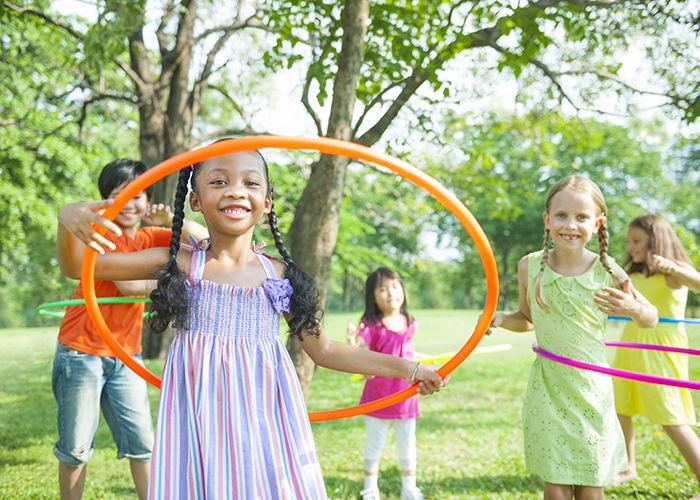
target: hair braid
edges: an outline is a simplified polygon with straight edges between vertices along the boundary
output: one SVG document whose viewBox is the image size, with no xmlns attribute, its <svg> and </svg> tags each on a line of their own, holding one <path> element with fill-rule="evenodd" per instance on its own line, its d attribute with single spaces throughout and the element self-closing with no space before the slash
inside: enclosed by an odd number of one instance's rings
<svg viewBox="0 0 700 500">
<path fill-rule="evenodd" d="M 608 231 L 606 223 L 604 223 L 599 227 L 597 235 L 599 246 L 599 259 L 604 269 L 612 276 L 613 282 L 613 286 L 619 286 L 619 278 L 615 275 L 608 259 L 607 248 L 608 250 Z"/>
<path fill-rule="evenodd" d="M 149 317 L 149 324 L 155 333 L 162 333 L 174 319 L 176 325 L 183 321 L 187 306 L 185 288 L 185 279 L 177 264 L 177 256 L 184 218 L 184 204 L 188 189 L 188 183 L 191 170 L 187 168 L 182 168 L 179 173 L 174 204 L 174 212 L 172 226 L 172 234 L 169 246 L 169 261 L 159 275 L 157 288 L 151 292 L 152 309 L 156 313 Z"/>
<path fill-rule="evenodd" d="M 534 280 L 534 293 L 536 302 L 541 309 L 546 311 L 550 308 L 542 296 L 541 291 L 541 282 L 545 267 L 547 265 L 548 257 L 550 250 L 551 240 L 549 228 L 545 228 L 544 232 L 542 256 L 540 263 L 540 268 Z"/>
<path fill-rule="evenodd" d="M 295 264 L 290 254 L 284 245 L 277 223 L 277 219 L 273 201 L 268 217 L 269 224 L 275 245 L 287 266 L 285 276 L 291 284 L 293 291 L 290 301 L 290 312 L 292 317 L 289 321 L 290 333 L 303 341 L 302 332 L 316 336 L 320 335 L 323 312 L 320 304 L 317 286 L 313 279 Z M 269 190 L 272 199 L 272 186 Z"/>
</svg>

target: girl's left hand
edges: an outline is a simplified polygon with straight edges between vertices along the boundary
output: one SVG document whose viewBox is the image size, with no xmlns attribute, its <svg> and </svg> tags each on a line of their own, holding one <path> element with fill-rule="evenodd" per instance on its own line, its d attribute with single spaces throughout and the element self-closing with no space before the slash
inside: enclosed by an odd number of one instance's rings
<svg viewBox="0 0 700 500">
<path fill-rule="evenodd" d="M 414 382 L 420 381 L 417 389 L 419 394 L 424 395 L 428 395 L 438 391 L 449 383 L 449 377 L 442 379 L 440 375 L 436 371 L 437 367 L 428 365 L 420 362 L 419 368 L 416 373 Z"/>
<path fill-rule="evenodd" d="M 151 225 L 166 226 L 171 226 L 172 224 L 173 214 L 169 206 L 164 204 L 152 204 L 146 214 L 142 218 L 142 220 Z"/>
<path fill-rule="evenodd" d="M 596 292 L 594 300 L 599 306 L 600 311 L 608 315 L 612 315 L 633 316 L 639 312 L 640 304 L 634 297 L 631 292 L 631 284 L 629 279 L 622 282 L 620 289 L 609 287 L 603 287 L 600 292 Z"/>
</svg>

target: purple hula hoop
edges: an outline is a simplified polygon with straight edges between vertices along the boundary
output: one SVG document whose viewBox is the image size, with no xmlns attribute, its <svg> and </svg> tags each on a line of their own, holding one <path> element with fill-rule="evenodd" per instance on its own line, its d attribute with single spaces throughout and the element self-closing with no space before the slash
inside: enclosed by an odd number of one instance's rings
<svg viewBox="0 0 700 500">
<path fill-rule="evenodd" d="M 609 375 L 638 381 L 672 386 L 691 389 L 700 390 L 700 382 L 689 381 L 663 377 L 625 370 L 600 366 L 593 364 L 584 362 L 552 353 L 541 348 L 535 343 L 532 346 L 533 351 L 545 358 L 564 364 L 575 367 Z M 660 350 L 676 352 L 682 352 L 681 348 L 677 348 L 665 346 L 652 346 L 656 350 Z M 647 344 L 626 343 L 618 342 L 618 344 L 626 344 L 621 347 L 627 347 L 646 348 Z M 689 354 L 699 354 L 700 351 L 689 349 L 684 351 L 694 351 Z"/>
<path fill-rule="evenodd" d="M 618 341 L 606 341 L 604 345 L 618 347 L 634 348 L 673 352 L 694 355 L 700 355 L 700 350 L 688 348 L 684 348 L 661 345 Z"/>
</svg>

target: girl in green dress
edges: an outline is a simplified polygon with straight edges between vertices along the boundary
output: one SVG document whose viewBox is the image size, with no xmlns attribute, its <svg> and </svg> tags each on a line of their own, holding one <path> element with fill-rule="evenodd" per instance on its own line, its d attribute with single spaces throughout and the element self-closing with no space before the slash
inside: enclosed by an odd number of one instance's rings
<svg viewBox="0 0 700 500">
<path fill-rule="evenodd" d="M 543 216 L 545 228 L 543 250 L 522 257 L 518 267 L 519 309 L 511 313 L 497 313 L 491 325 L 514 331 L 535 331 L 537 342 L 542 348 L 560 355 L 599 365 L 606 365 L 606 354 L 602 338 L 608 314 L 631 316 L 640 326 L 653 327 L 658 319 L 656 309 L 642 296 L 635 291 L 625 272 L 607 254 L 607 210 L 602 193 L 593 182 L 583 176 L 569 176 L 557 182 L 548 192 Z M 575 499 L 597 500 L 603 498 L 603 487 L 627 467 L 623 435 L 615 414 L 611 377 L 537 357 L 532 367 L 524 401 L 523 416 L 525 457 L 528 470 L 544 479 L 544 500 Z M 595 233 L 598 239 L 598 254 L 587 250 L 586 245 Z"/>
<path fill-rule="evenodd" d="M 627 248 L 628 254 L 625 265 L 635 286 L 658 308 L 660 316 L 682 319 L 685 315 L 685 308 L 689 289 L 700 292 L 700 273 L 693 266 L 682 244 L 669 223 L 659 216 L 647 214 L 635 218 L 629 225 L 627 236 Z M 636 469 L 633 415 L 642 415 L 647 417 L 652 424 L 661 425 L 681 452 L 697 479 L 700 480 L 700 441 L 691 426 L 696 424 L 692 398 L 689 389 L 616 378 L 613 382 L 617 412 L 626 440 L 629 468 L 615 479 L 614 484 L 619 484 L 637 477 Z M 688 379 L 688 354 L 683 354 L 640 349 L 618 349 L 612 365 L 618 368 L 673 378 Z M 688 340 L 684 324 L 663 322 L 652 328 L 640 328 L 634 323 L 626 324 L 621 340 L 625 341 L 688 348 Z M 699 492 L 692 500 L 700 500 Z"/>
</svg>

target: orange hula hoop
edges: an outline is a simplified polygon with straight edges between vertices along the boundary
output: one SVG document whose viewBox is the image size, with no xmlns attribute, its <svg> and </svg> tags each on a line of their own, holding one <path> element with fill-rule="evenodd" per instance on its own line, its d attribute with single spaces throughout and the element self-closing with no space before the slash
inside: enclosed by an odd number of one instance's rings
<svg viewBox="0 0 700 500">
<path fill-rule="evenodd" d="M 112 221 L 127 202 L 153 183 L 182 168 L 215 157 L 240 152 L 268 148 L 317 151 L 321 153 L 337 155 L 368 162 L 385 167 L 428 192 L 458 219 L 473 241 L 480 255 L 487 282 L 487 288 L 484 309 L 472 334 L 458 352 L 436 372 L 444 378 L 465 360 L 478 344 L 487 330 L 496 309 L 498 298 L 498 274 L 495 259 L 487 238 L 475 218 L 458 198 L 441 184 L 425 173 L 403 161 L 382 153 L 374 152 L 368 147 L 345 141 L 322 137 L 316 138 L 262 135 L 232 139 L 215 143 L 202 148 L 177 155 L 158 164 L 131 182 L 115 197 L 114 204 L 106 209 L 102 216 Z M 119 359 L 136 373 L 154 386 L 160 388 L 161 379 L 131 358 L 113 336 L 100 312 L 94 287 L 94 276 L 96 252 L 88 247 L 84 253 L 81 275 L 86 308 L 89 316 L 103 340 Z M 380 399 L 360 405 L 325 411 L 309 412 L 309 420 L 316 421 L 339 419 L 363 414 L 389 406 L 417 394 L 417 383 L 406 389 Z M 106 230 L 98 225 L 97 230 L 103 234 Z"/>
</svg>

